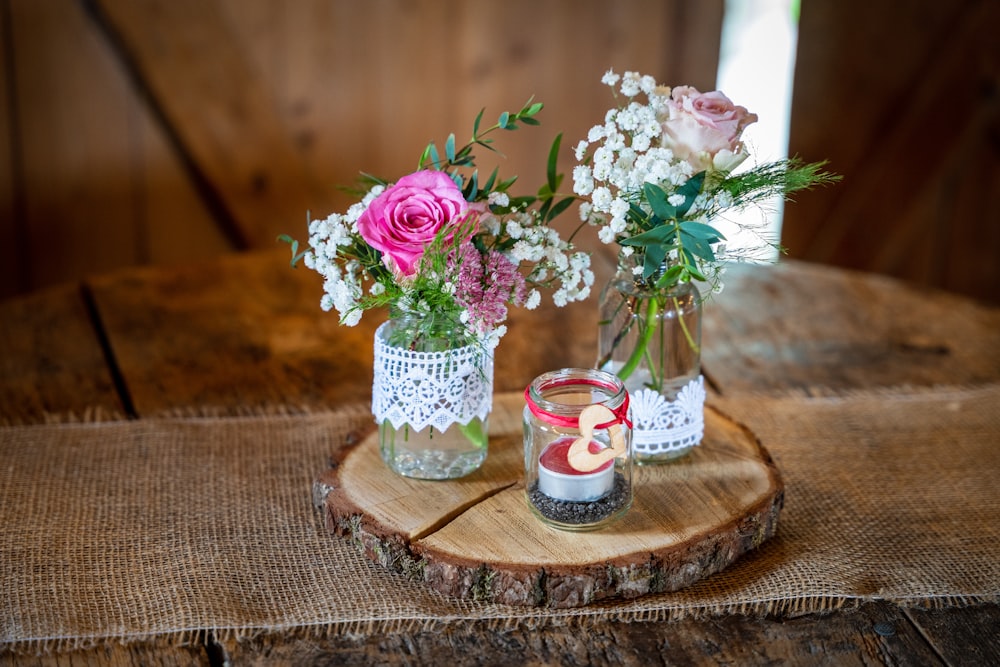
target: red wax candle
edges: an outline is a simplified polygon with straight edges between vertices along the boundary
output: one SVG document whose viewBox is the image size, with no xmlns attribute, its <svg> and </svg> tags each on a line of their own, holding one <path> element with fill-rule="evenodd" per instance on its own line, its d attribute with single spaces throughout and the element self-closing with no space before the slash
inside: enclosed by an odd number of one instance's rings
<svg viewBox="0 0 1000 667">
<path fill-rule="evenodd" d="M 613 465 L 613 460 L 608 461 L 600 467 L 592 471 L 584 472 L 575 469 L 568 463 L 568 452 L 575 439 L 566 437 L 553 442 L 545 448 L 540 457 L 540 464 L 552 472 L 569 475 L 582 475 L 593 474 L 605 470 Z M 591 454 L 599 453 L 604 447 L 599 442 L 591 441 L 588 448 Z"/>
<path fill-rule="evenodd" d="M 570 501 L 594 501 L 605 495 L 612 489 L 614 482 L 614 461 L 610 460 L 596 470 L 584 472 L 575 469 L 568 463 L 568 452 L 575 439 L 571 437 L 564 437 L 550 443 L 539 456 L 539 476 L 538 481 L 540 491 L 552 498 Z M 590 441 L 589 448 L 590 453 L 597 453 L 604 448 L 599 442 Z"/>
</svg>

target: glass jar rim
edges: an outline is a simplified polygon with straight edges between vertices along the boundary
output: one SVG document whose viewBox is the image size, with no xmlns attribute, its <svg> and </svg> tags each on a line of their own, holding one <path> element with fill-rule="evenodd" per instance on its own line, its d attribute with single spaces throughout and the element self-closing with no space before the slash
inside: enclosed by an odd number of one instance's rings
<svg viewBox="0 0 1000 667">
<path fill-rule="evenodd" d="M 535 378 L 526 389 L 525 397 L 529 407 L 534 414 L 549 415 L 558 418 L 577 418 L 584 409 L 595 404 L 603 404 L 616 413 L 623 405 L 627 408 L 628 393 L 621 379 L 609 372 L 596 369 L 580 368 L 565 368 L 544 373 Z M 551 400 L 546 397 L 546 392 L 558 389 L 563 390 L 577 387 L 592 394 L 596 391 L 603 393 L 606 398 L 602 400 L 593 400 L 588 403 L 567 403 Z"/>
</svg>

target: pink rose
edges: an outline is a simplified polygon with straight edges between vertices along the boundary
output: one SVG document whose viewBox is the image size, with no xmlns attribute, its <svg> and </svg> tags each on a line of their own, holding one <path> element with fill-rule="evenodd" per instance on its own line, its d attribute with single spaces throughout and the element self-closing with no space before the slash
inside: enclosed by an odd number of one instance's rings
<svg viewBox="0 0 1000 667">
<path fill-rule="evenodd" d="M 470 208 L 457 184 L 446 174 L 440 171 L 424 170 L 402 177 L 373 200 L 359 218 L 357 224 L 359 234 L 372 246 L 383 253 L 389 267 L 406 278 L 413 275 L 425 250 L 442 230 L 450 227 L 452 231 L 445 235 L 445 241 L 451 241 L 455 231 L 467 218 Z"/>
<path fill-rule="evenodd" d="M 662 144 L 673 151 L 676 157 L 686 160 L 698 170 L 715 169 L 729 172 L 746 158 L 741 141 L 741 136 L 745 128 L 758 120 L 757 115 L 748 112 L 745 107 L 734 105 L 730 99 L 719 91 L 702 93 L 690 86 L 674 87 L 668 105 L 668 118 L 663 123 Z"/>
</svg>

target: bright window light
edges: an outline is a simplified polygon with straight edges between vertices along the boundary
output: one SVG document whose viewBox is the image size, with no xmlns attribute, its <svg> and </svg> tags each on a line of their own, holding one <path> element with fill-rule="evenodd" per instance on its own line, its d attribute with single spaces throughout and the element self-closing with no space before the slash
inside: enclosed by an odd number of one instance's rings
<svg viewBox="0 0 1000 667">
<path fill-rule="evenodd" d="M 754 160 L 760 163 L 787 158 L 790 111 L 798 27 L 799 0 L 727 0 L 723 25 L 717 88 L 738 104 L 757 114 L 759 121 L 748 127 L 742 136 Z M 783 200 L 777 197 L 759 209 L 754 207 L 742 212 L 725 215 L 728 219 L 743 225 L 756 226 L 771 239 L 780 240 Z M 751 243 L 737 234 L 729 239 L 729 247 L 744 246 Z M 777 257 L 777 251 L 762 259 L 774 261 Z"/>
</svg>

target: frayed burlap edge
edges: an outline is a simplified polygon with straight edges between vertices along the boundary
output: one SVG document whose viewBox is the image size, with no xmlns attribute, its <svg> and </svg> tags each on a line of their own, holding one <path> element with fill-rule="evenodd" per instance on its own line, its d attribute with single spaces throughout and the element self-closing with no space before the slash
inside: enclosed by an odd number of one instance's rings
<svg viewBox="0 0 1000 667">
<path fill-rule="evenodd" d="M 548 612 L 524 613 L 520 607 L 506 617 L 445 616 L 433 618 L 374 619 L 280 626 L 236 626 L 188 629 L 164 633 L 36 638 L 29 640 L 0 644 L 0 655 L 40 656 L 73 651 L 87 651 L 114 644 L 126 646 L 155 642 L 174 648 L 199 647 L 210 642 L 236 644 L 269 639 L 321 641 L 336 637 L 363 637 L 375 635 L 411 635 L 425 633 L 476 631 L 507 632 L 518 630 L 538 631 L 557 628 L 584 629 L 595 618 L 612 623 L 654 623 L 707 620 L 719 617 L 736 615 L 754 618 L 782 617 L 787 618 L 856 611 L 868 603 L 884 602 L 910 609 L 936 610 L 1000 603 L 1000 595 L 983 596 L 937 596 L 913 598 L 892 598 L 876 596 L 811 596 L 719 604 L 669 606 L 653 609 L 579 608 Z"/>
</svg>

